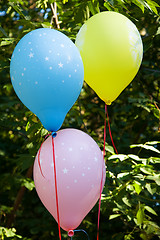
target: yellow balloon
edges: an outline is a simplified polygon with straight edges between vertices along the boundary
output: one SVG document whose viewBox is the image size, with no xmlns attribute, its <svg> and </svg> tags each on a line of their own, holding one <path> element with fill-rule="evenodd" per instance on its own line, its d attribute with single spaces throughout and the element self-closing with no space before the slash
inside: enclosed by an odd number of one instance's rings
<svg viewBox="0 0 160 240">
<path fill-rule="evenodd" d="M 107 105 L 111 104 L 118 96 L 123 90 L 133 79 L 137 73 L 141 63 L 142 59 L 143 51 L 143 47 L 141 38 L 139 33 L 136 27 L 128 18 L 121 14 L 110 11 L 102 12 L 97 14 L 92 17 L 82 26 L 77 35 L 75 43 L 79 50 L 83 61 L 84 67 L 84 79 L 88 84 L 99 96 Z"/>
</svg>

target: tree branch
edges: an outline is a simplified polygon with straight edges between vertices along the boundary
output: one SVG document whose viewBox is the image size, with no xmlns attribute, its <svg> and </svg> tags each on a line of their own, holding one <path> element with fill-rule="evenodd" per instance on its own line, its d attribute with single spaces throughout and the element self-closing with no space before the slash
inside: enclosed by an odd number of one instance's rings
<svg viewBox="0 0 160 240">
<path fill-rule="evenodd" d="M 57 29 L 60 29 L 60 23 L 62 22 L 58 21 L 57 10 L 57 5 L 55 0 L 54 5 L 54 7 L 52 2 L 51 4 L 51 8 L 53 15 L 51 19 L 51 26 L 53 23 L 53 19 L 55 22 L 55 26 L 56 24 Z"/>
</svg>

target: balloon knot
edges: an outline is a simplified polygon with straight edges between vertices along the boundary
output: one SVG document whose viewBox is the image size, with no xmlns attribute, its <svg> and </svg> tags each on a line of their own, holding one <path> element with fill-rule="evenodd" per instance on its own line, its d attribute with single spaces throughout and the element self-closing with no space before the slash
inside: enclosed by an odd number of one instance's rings
<svg viewBox="0 0 160 240">
<path fill-rule="evenodd" d="M 109 100 L 108 99 L 105 103 L 107 104 L 105 105 L 111 105 L 112 102 Z"/>
<path fill-rule="evenodd" d="M 57 135 L 57 133 L 56 132 L 52 132 L 51 134 L 54 139 Z"/>
<path fill-rule="evenodd" d="M 71 237 L 75 236 L 74 235 L 74 230 L 69 230 L 68 232 L 68 236 Z"/>
</svg>

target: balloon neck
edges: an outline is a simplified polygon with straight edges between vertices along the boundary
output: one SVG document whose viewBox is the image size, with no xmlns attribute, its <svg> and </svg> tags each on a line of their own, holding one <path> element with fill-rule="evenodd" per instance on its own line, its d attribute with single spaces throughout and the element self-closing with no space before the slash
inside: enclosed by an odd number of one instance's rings
<svg viewBox="0 0 160 240">
<path fill-rule="evenodd" d="M 106 105 L 111 105 L 112 102 L 109 100 L 107 100 L 105 101 Z"/>
<path fill-rule="evenodd" d="M 57 135 L 57 133 L 56 132 L 52 132 L 51 134 L 54 139 Z"/>
<path fill-rule="evenodd" d="M 42 111 L 37 114 L 41 122 L 44 127 L 45 128 L 49 131 L 53 133 L 52 136 L 54 137 L 57 135 L 55 135 L 56 133 L 60 128 L 63 123 L 64 119 L 66 114 L 63 112 L 56 110 L 58 111 L 51 109 L 46 109 Z"/>
</svg>

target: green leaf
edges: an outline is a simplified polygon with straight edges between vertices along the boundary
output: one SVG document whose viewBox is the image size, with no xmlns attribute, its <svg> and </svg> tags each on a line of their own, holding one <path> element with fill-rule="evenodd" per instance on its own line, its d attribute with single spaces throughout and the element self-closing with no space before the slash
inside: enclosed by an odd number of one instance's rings
<svg viewBox="0 0 160 240">
<path fill-rule="evenodd" d="M 146 183 L 146 185 L 145 186 L 149 193 L 152 195 L 155 193 L 156 193 L 157 189 L 156 185 L 154 184 L 156 183 L 151 184 L 153 183 Z"/>
<path fill-rule="evenodd" d="M 153 170 L 147 167 L 141 167 L 140 169 L 143 173 L 147 174 L 151 175 L 150 174 L 154 172 Z"/>
<path fill-rule="evenodd" d="M 108 145 L 106 145 L 105 148 L 105 150 L 111 153 L 111 154 L 115 154 L 114 149 L 112 146 Z"/>
<path fill-rule="evenodd" d="M 147 142 L 144 144 L 151 145 L 155 145 L 160 144 L 160 141 L 149 141 L 151 142 Z"/>
<path fill-rule="evenodd" d="M 29 190 L 31 191 L 35 188 L 34 181 L 28 178 L 27 179 L 23 179 L 22 184 L 22 186 L 24 186 Z"/>
<path fill-rule="evenodd" d="M 107 1 L 104 3 L 104 7 L 108 9 L 109 11 L 113 11 L 114 7 Z"/>
<path fill-rule="evenodd" d="M 111 156 L 107 159 L 109 160 L 114 159 L 120 159 L 118 160 L 123 161 L 129 158 L 128 157 L 128 156 L 123 154 L 116 154 Z"/>
<path fill-rule="evenodd" d="M 99 6 L 99 2 L 97 1 L 93 2 L 89 2 L 88 4 L 90 12 L 91 10 L 92 15 L 96 15 L 95 14 L 100 12 Z"/>
<path fill-rule="evenodd" d="M 154 176 L 148 176 L 145 178 L 151 180 L 155 181 L 158 186 L 160 186 L 160 174 L 154 174 Z"/>
<path fill-rule="evenodd" d="M 124 172 L 126 173 L 119 173 L 117 176 L 118 180 L 120 178 L 122 178 L 130 174 L 129 172 Z"/>
<path fill-rule="evenodd" d="M 160 153 L 160 151 L 157 149 L 155 147 L 144 144 L 134 144 L 130 146 L 132 148 L 139 147 L 143 148 L 147 150 L 150 150 L 157 153 Z"/>
<path fill-rule="evenodd" d="M 133 185 L 135 190 L 138 195 L 139 195 L 142 190 L 141 184 L 138 182 L 136 181 L 135 180 Z"/>
<path fill-rule="evenodd" d="M 132 207 L 132 206 L 129 201 L 127 197 L 123 197 L 122 200 L 127 206 Z"/>
<path fill-rule="evenodd" d="M 42 137 L 47 135 L 48 133 L 48 129 L 47 131 L 44 127 L 41 131 L 41 135 Z"/>
<path fill-rule="evenodd" d="M 145 206 L 144 209 L 153 214 L 157 216 L 157 214 L 151 207 L 147 206 Z"/>
<path fill-rule="evenodd" d="M 1 40 L 0 46 L 4 46 L 12 44 L 14 42 L 14 38 L 2 38 L 2 42 Z"/>
<path fill-rule="evenodd" d="M 157 11 L 156 7 L 160 7 L 157 3 L 151 0 L 146 0 L 148 5 L 149 5 L 150 9 L 156 14 L 158 15 L 158 11 Z"/>
<path fill-rule="evenodd" d="M 145 3 L 144 5 L 143 1 L 139 0 L 132 0 L 133 3 L 141 9 L 144 14 Z"/>
<path fill-rule="evenodd" d="M 136 216 L 137 220 L 137 225 L 141 225 L 143 223 L 144 217 L 144 209 L 142 209 L 141 206 L 137 212 Z"/>
<path fill-rule="evenodd" d="M 14 4 L 15 3 L 9 2 L 9 4 L 21 17 L 28 21 L 29 19 L 30 21 L 30 17 L 29 16 L 25 16 L 22 12 L 22 10 L 19 6 Z"/>
<path fill-rule="evenodd" d="M 129 154 L 128 157 L 137 161 L 140 161 L 141 160 L 137 155 Z"/>
<path fill-rule="evenodd" d="M 156 35 L 159 35 L 160 33 L 160 27 L 158 27 L 158 29 L 156 33 Z"/>
<path fill-rule="evenodd" d="M 111 220 L 120 216 L 122 215 L 120 214 L 114 214 L 109 216 L 109 220 Z"/>
<path fill-rule="evenodd" d="M 42 27 L 45 28 L 51 28 L 52 26 L 52 24 L 48 22 L 45 22 L 41 23 Z"/>
<path fill-rule="evenodd" d="M 0 235 L 4 236 L 3 235 L 3 233 L 6 237 L 10 237 L 8 238 L 13 237 L 22 238 L 22 236 L 16 234 L 16 229 L 14 228 L 9 228 L 9 229 L 4 227 L 0 227 Z M 4 239 L 3 237 L 2 240 Z"/>
</svg>

